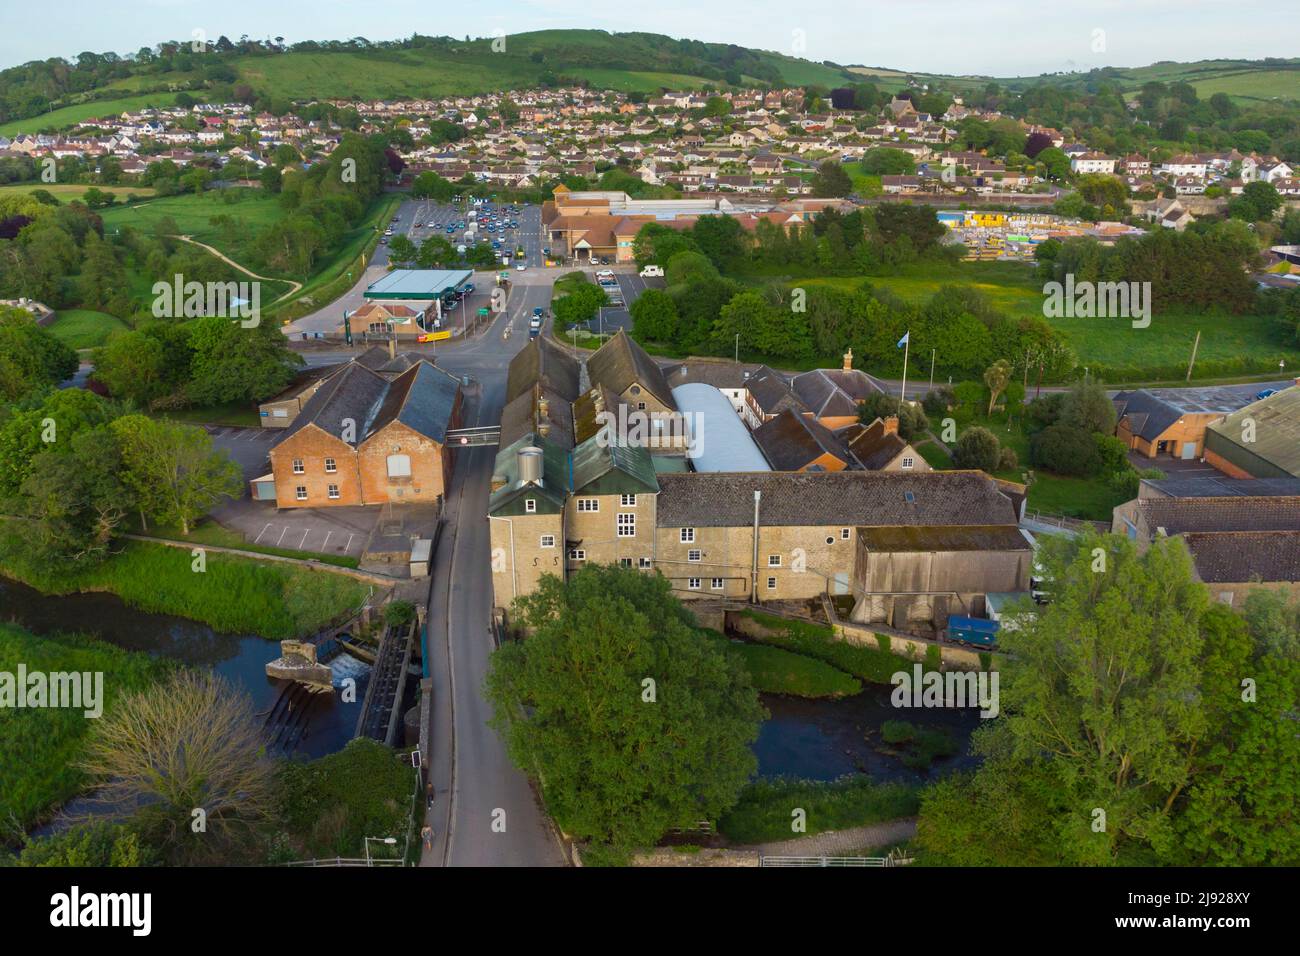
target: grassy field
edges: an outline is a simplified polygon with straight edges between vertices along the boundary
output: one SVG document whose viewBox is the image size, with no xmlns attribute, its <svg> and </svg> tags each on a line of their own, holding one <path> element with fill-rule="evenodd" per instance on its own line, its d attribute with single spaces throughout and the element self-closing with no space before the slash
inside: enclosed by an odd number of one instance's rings
<svg viewBox="0 0 1300 956">
<path fill-rule="evenodd" d="M 858 693 L 862 686 L 859 680 L 819 660 L 775 647 L 753 644 L 728 642 L 727 649 L 741 658 L 749 672 L 755 688 L 761 692 L 811 698 L 844 697 Z"/>
<path fill-rule="evenodd" d="M 73 767 L 91 723 L 80 709 L 48 707 L 24 709 L 0 707 L 0 819 L 15 820 L 22 828 L 32 825 L 81 790 L 82 774 Z M 37 636 L 14 625 L 0 623 L 0 672 L 15 673 L 20 662 L 30 672 L 97 672 L 104 675 L 102 703 L 106 712 L 120 695 L 149 686 L 171 667 L 167 662 L 143 653 L 130 652 L 90 637 L 75 635 Z"/>
<path fill-rule="evenodd" d="M 350 609 L 359 607 L 369 590 L 363 583 L 343 575 L 213 553 L 207 555 L 205 572 L 194 572 L 188 550 L 140 542 L 127 542 L 120 552 L 99 563 L 52 567 L 27 559 L 12 523 L 0 533 L 0 572 L 51 595 L 101 590 L 118 595 L 127 604 L 148 612 L 171 614 L 199 621 L 227 633 L 251 633 L 275 640 L 308 635 Z"/>
<path fill-rule="evenodd" d="M 1134 329 L 1127 319 L 1048 318 L 1049 322 L 1064 333 L 1077 354 L 1081 365 L 1122 367 L 1133 372 L 1187 364 L 1198 329 L 1201 333 L 1197 363 L 1243 359 L 1272 363 L 1284 358 L 1290 368 L 1300 362 L 1300 349 L 1282 347 L 1271 337 L 1267 321 L 1253 316 L 1206 313 L 1168 312 L 1154 315 L 1148 328 Z M 1041 283 L 1035 280 L 1032 267 L 1021 263 L 963 262 L 951 265 L 928 263 L 897 275 L 866 277 L 873 286 L 890 290 L 908 303 L 922 304 L 944 285 L 969 286 L 981 292 L 994 307 L 1012 316 L 1043 316 Z M 791 280 L 790 286 L 815 287 L 821 285 L 856 288 L 865 280 L 860 278 L 810 277 Z"/>
<path fill-rule="evenodd" d="M 110 314 L 91 310 L 77 309 L 59 310 L 54 321 L 48 328 L 53 335 L 73 348 L 78 350 L 95 348 L 103 345 L 114 331 L 125 331 L 128 327 L 122 320 Z"/>
<path fill-rule="evenodd" d="M 137 186 L 121 186 L 90 184 L 65 184 L 53 183 L 49 184 L 38 182 L 0 186 L 0 194 L 11 192 L 25 195 L 37 190 L 44 190 L 63 201 L 81 199 L 87 190 L 93 187 L 102 192 L 110 193 L 122 199 L 132 194 L 141 197 L 152 197 L 156 191 L 151 187 Z"/>
<path fill-rule="evenodd" d="M 852 776 L 829 782 L 794 780 L 756 780 L 743 790 L 737 804 L 718 821 L 719 830 L 732 842 L 741 845 L 790 839 L 799 835 L 791 831 L 791 812 L 796 807 L 806 812 L 806 834 L 863 826 L 915 815 L 919 808 L 919 788 L 903 783 L 876 783 L 863 776 Z"/>
<path fill-rule="evenodd" d="M 74 126 L 83 120 L 110 116 L 147 107 L 159 108 L 174 105 L 175 93 L 161 92 L 157 93 L 137 94 L 85 102 L 64 107 L 39 116 L 0 124 L 0 135 L 11 137 L 21 133 L 31 133 L 48 129 L 62 129 Z"/>
<path fill-rule="evenodd" d="M 901 670 L 910 671 L 916 662 L 888 650 L 888 637 L 880 638 L 878 647 L 874 648 L 848 643 L 835 638 L 829 626 L 819 625 L 783 618 L 757 611 L 744 611 L 743 614 L 769 632 L 762 637 L 747 635 L 752 640 L 824 662 L 839 670 L 869 682 L 887 684 L 893 674 Z"/>
<path fill-rule="evenodd" d="M 165 218 L 173 219 L 180 233 L 212 246 L 237 262 L 243 263 L 249 248 L 261 231 L 280 221 L 286 213 L 277 198 L 260 190 L 239 188 L 230 190 L 211 190 L 199 195 L 189 194 L 170 196 L 128 206 L 113 206 L 102 211 L 105 229 L 109 231 L 127 226 L 148 234 Z M 241 223 L 242 227 L 228 233 L 210 222 L 213 217 L 225 215 Z M 222 197 L 227 194 L 237 197 L 236 201 L 224 201 Z"/>
</svg>

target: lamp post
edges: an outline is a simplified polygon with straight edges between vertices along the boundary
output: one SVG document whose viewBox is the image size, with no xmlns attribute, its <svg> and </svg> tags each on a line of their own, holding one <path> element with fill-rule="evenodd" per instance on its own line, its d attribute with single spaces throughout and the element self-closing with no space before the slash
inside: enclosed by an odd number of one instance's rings
<svg viewBox="0 0 1300 956">
<path fill-rule="evenodd" d="M 734 360 L 738 365 L 738 350 L 740 333 L 738 331 L 735 336 L 735 353 Z"/>
<path fill-rule="evenodd" d="M 368 867 L 373 865 L 372 862 L 369 849 L 369 844 L 371 841 L 378 842 L 391 846 L 396 844 L 397 840 L 393 837 L 378 838 L 364 837 L 365 856 L 366 862 Z"/>
</svg>

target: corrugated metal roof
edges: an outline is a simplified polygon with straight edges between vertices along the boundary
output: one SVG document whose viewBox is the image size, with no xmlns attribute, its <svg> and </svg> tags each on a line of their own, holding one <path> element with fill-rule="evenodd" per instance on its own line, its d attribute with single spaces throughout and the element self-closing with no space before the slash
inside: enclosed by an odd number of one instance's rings
<svg viewBox="0 0 1300 956">
<path fill-rule="evenodd" d="M 458 287 L 471 279 L 473 274 L 471 270 L 408 270 L 398 269 L 382 277 L 367 287 L 362 296 L 367 299 L 434 299 L 444 291 Z"/>
<path fill-rule="evenodd" d="M 771 469 L 750 432 L 741 420 L 730 401 L 714 386 L 701 383 L 691 383 L 672 388 L 672 394 L 679 411 L 685 415 L 691 441 L 691 462 L 697 472 L 765 472 Z"/>
<path fill-rule="evenodd" d="M 1300 477 L 1300 386 L 1294 386 L 1248 405 L 1219 422 L 1213 423 L 1206 429 L 1223 441 L 1240 449 L 1248 455 L 1252 455 L 1285 474 Z M 1253 420 L 1254 442 L 1244 441 L 1248 434 L 1247 419 Z"/>
</svg>

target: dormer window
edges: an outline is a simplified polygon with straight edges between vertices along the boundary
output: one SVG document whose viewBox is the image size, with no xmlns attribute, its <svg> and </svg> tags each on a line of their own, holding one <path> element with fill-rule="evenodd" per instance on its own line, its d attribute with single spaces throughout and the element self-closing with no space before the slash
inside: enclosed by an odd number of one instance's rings
<svg viewBox="0 0 1300 956">
<path fill-rule="evenodd" d="M 536 513 L 536 499 L 528 498 L 525 501 L 525 513 Z"/>
</svg>

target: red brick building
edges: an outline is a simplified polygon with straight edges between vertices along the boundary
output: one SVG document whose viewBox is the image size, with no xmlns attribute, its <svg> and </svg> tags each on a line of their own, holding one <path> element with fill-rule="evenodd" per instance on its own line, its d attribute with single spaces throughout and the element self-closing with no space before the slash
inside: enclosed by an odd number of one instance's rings
<svg viewBox="0 0 1300 956">
<path fill-rule="evenodd" d="M 324 381 L 270 450 L 276 507 L 322 507 L 338 505 L 376 505 L 391 502 L 433 502 L 443 495 L 451 477 L 451 456 L 444 451 L 447 431 L 460 426 L 463 400 L 459 380 L 424 359 L 390 380 L 355 360 Z"/>
</svg>

